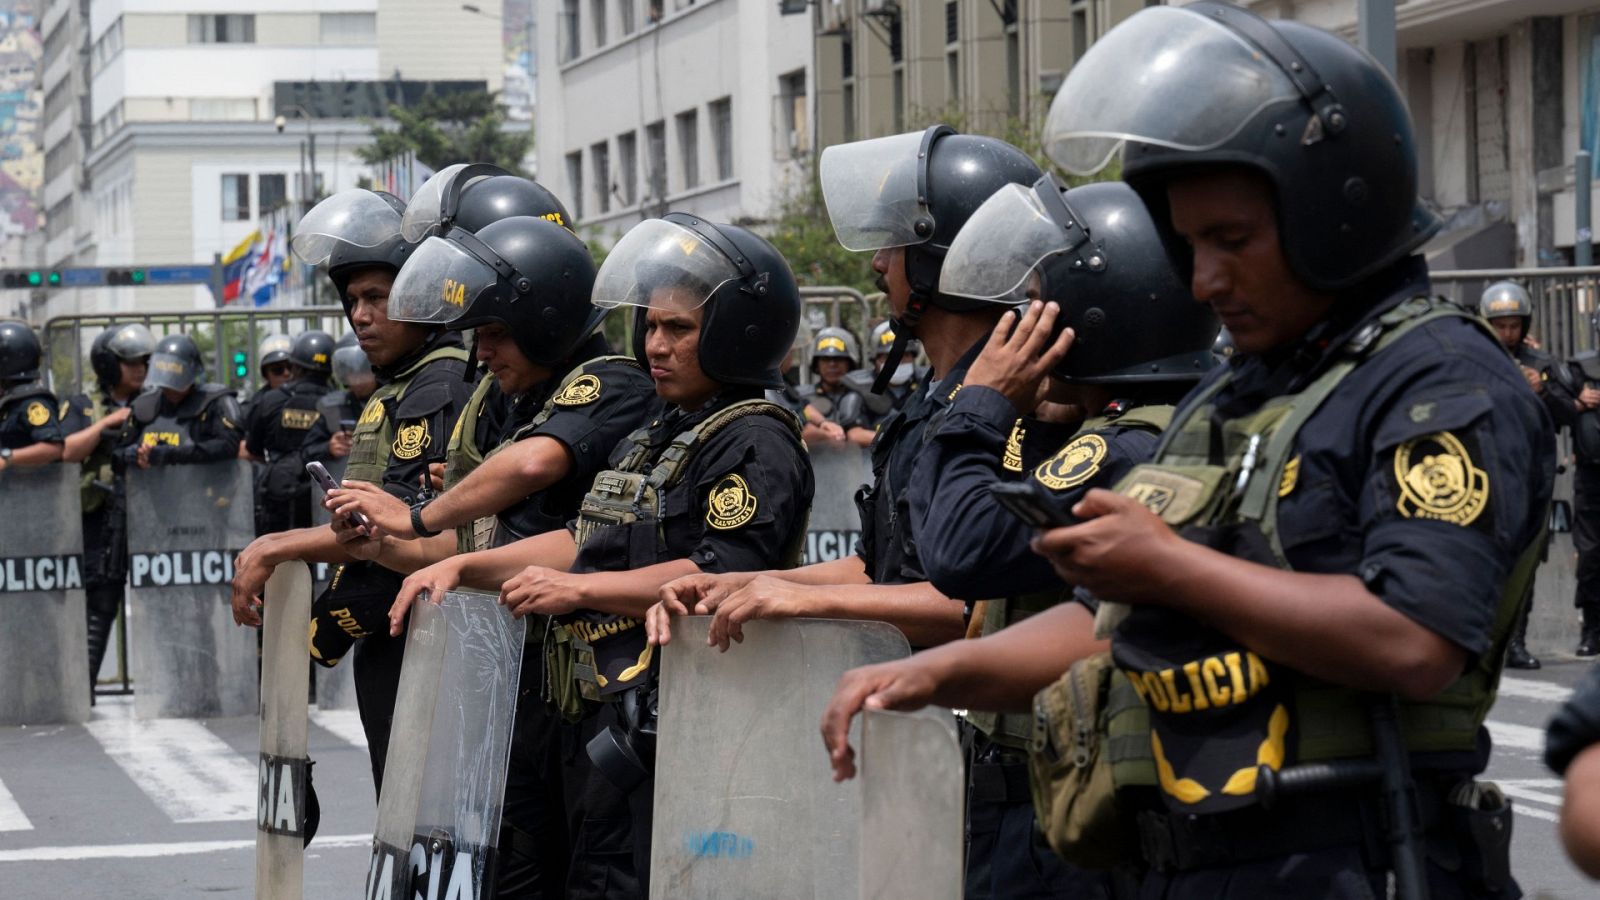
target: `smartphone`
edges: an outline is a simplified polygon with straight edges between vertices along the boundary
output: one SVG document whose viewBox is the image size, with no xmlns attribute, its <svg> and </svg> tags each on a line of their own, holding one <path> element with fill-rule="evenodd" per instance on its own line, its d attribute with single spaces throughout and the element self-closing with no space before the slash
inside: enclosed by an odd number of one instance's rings
<svg viewBox="0 0 1600 900">
<path fill-rule="evenodd" d="M 340 487 L 320 461 L 312 461 L 305 464 L 305 469 L 325 494 Z M 348 515 L 347 519 L 353 527 L 365 529 L 370 527 L 370 522 L 366 516 L 358 511 Z"/>
<path fill-rule="evenodd" d="M 340 431 L 348 433 L 353 432 L 356 425 L 356 419 L 352 418 L 345 418 L 339 420 Z"/>
<path fill-rule="evenodd" d="M 1050 496 L 1033 486 L 1032 482 L 1002 482 L 990 486 L 990 491 L 996 501 L 1027 524 L 1037 529 L 1060 527 L 1075 524 L 1076 520 Z"/>
</svg>

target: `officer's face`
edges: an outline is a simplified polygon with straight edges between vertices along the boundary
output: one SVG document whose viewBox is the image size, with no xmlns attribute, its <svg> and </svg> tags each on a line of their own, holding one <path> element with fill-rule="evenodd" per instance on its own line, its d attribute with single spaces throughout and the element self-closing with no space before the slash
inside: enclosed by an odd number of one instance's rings
<svg viewBox="0 0 1600 900">
<path fill-rule="evenodd" d="M 421 345 L 426 340 L 429 330 L 417 324 L 391 321 L 387 316 L 387 300 L 396 274 L 384 268 L 370 268 L 355 273 L 348 282 L 347 293 L 350 304 L 350 315 L 360 346 L 373 366 L 385 366 L 401 359 Z"/>
<path fill-rule="evenodd" d="M 1521 317 L 1513 316 L 1503 316 L 1490 319 L 1489 320 L 1503 346 L 1508 350 L 1513 350 L 1523 341 L 1523 323 Z"/>
<path fill-rule="evenodd" d="M 130 361 L 119 360 L 120 370 L 119 387 L 124 387 L 131 393 L 136 393 L 142 390 L 148 370 L 148 356 Z"/>
<path fill-rule="evenodd" d="M 824 358 L 817 361 L 817 373 L 824 384 L 831 386 L 838 384 L 849 370 L 849 361 L 841 358 Z"/>
<path fill-rule="evenodd" d="M 719 385 L 706 376 L 700 366 L 699 357 L 700 328 L 703 317 L 704 306 L 690 306 L 688 302 L 676 302 L 670 291 L 660 290 L 651 295 L 651 307 L 646 312 L 645 353 L 657 394 L 665 401 L 690 410 L 699 409 L 718 391 Z"/>
<path fill-rule="evenodd" d="M 1273 193 L 1265 178 L 1247 170 L 1225 169 L 1176 178 L 1167 185 L 1173 228 L 1191 245 L 1193 261 L 1192 291 L 1196 299 L 1212 308 L 1233 337 L 1237 352 L 1256 353 L 1284 346 L 1299 338 L 1328 314 L 1335 297 L 1309 289 L 1292 273 L 1280 243 Z"/>
<path fill-rule="evenodd" d="M 910 286 L 905 270 L 905 247 L 897 247 L 877 250 L 872 258 L 872 267 L 878 274 L 876 285 L 886 295 L 892 317 L 903 316 L 910 298 Z"/>
<path fill-rule="evenodd" d="M 293 377 L 293 370 L 290 364 L 286 362 L 281 362 L 263 367 L 263 371 L 268 389 L 277 388 L 289 382 Z"/>
<path fill-rule="evenodd" d="M 508 394 L 520 394 L 531 390 L 550 376 L 549 370 L 532 363 L 520 350 L 507 327 L 499 324 L 491 324 L 475 328 L 475 340 L 478 360 L 498 382 L 501 390 Z"/>
</svg>

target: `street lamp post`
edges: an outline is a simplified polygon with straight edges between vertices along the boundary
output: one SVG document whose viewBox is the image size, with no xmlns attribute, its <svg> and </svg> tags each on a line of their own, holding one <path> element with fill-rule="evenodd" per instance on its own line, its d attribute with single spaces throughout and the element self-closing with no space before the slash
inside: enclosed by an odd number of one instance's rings
<svg viewBox="0 0 1600 900">
<path fill-rule="evenodd" d="M 298 204 L 300 216 L 304 216 L 316 200 L 316 153 L 315 134 L 312 128 L 311 115 L 301 106 L 295 105 L 282 108 L 274 120 L 275 129 L 281 134 L 288 123 L 283 111 L 293 113 L 305 123 L 306 135 L 301 142 L 301 166 Z M 314 280 L 308 272 L 302 270 L 302 306 L 313 305 Z"/>
</svg>

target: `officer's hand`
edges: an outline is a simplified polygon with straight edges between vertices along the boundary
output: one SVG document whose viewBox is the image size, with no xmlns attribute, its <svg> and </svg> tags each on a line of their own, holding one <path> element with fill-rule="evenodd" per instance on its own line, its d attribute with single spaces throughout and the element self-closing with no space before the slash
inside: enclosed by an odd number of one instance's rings
<svg viewBox="0 0 1600 900">
<path fill-rule="evenodd" d="M 460 563 L 453 557 L 418 570 L 405 578 L 389 612 L 390 634 L 397 637 L 403 633 L 407 614 L 412 605 L 426 592 L 431 602 L 440 603 L 446 593 L 457 587 L 460 582 Z"/>
<path fill-rule="evenodd" d="M 1047 530 L 1032 539 L 1032 550 L 1046 557 L 1066 583 L 1084 588 L 1105 600 L 1133 603 L 1157 601 L 1165 592 L 1161 580 L 1172 576 L 1175 568 L 1169 556 L 1187 543 L 1140 502 L 1104 489 L 1093 489 L 1071 509 L 1072 514 L 1085 521 L 1077 525 Z"/>
<path fill-rule="evenodd" d="M 444 485 L 443 481 L 444 475 L 444 463 L 439 462 L 429 464 L 428 469 L 428 473 L 431 489 L 436 492 L 444 490 Z"/>
<path fill-rule="evenodd" d="M 664 599 L 651 606 L 647 611 L 645 621 L 647 643 L 652 646 L 664 646 L 671 642 L 670 624 L 673 617 L 689 615 L 689 611 L 684 603 L 673 596 L 672 599 Z"/>
<path fill-rule="evenodd" d="M 567 613 L 584 606 L 582 591 L 584 576 L 540 566 L 529 566 L 503 584 L 499 601 L 509 608 L 516 619 L 531 614 L 557 615 Z"/>
<path fill-rule="evenodd" d="M 136 451 L 134 461 L 140 469 L 148 470 L 151 466 L 151 453 L 154 445 L 140 444 Z"/>
<path fill-rule="evenodd" d="M 1530 334 L 1523 337 L 1523 344 L 1531 349 L 1537 350 L 1542 349 L 1541 344 L 1537 338 Z"/>
<path fill-rule="evenodd" d="M 259 611 L 262 601 L 264 586 L 274 567 L 267 559 L 267 550 L 274 539 L 272 535 L 266 535 L 255 539 L 239 554 L 234 563 L 235 574 L 231 583 L 231 607 L 236 625 L 260 626 L 261 619 Z"/>
<path fill-rule="evenodd" d="M 726 597 L 742 588 L 758 576 L 755 572 L 732 572 L 728 573 L 699 573 L 683 576 L 666 583 L 659 591 L 659 599 L 663 602 L 675 602 L 685 607 L 692 607 L 695 615 L 711 615 Z"/>
<path fill-rule="evenodd" d="M 1525 379 L 1536 394 L 1542 394 L 1544 387 L 1543 380 L 1539 372 L 1529 367 L 1522 367 L 1521 370 Z"/>
<path fill-rule="evenodd" d="M 384 533 L 406 540 L 414 540 L 417 536 L 411 526 L 410 509 L 405 503 L 376 485 L 358 480 L 343 481 L 341 487 L 329 492 L 323 501 L 323 507 L 333 513 L 335 522 L 355 512 L 361 512 Z"/>
<path fill-rule="evenodd" d="M 352 524 L 347 516 L 337 515 L 330 520 L 329 526 L 344 551 L 355 559 L 367 561 L 377 561 L 382 553 L 382 537 Z"/>
<path fill-rule="evenodd" d="M 349 454 L 352 441 L 352 433 L 341 430 L 330 437 L 328 444 L 328 453 L 334 458 L 345 458 Z"/>
<path fill-rule="evenodd" d="M 126 421 L 131 414 L 131 406 L 124 406 L 110 413 L 103 417 L 100 423 L 103 428 L 111 429 L 120 428 Z"/>
<path fill-rule="evenodd" d="M 1583 388 L 1578 397 L 1578 402 L 1587 409 L 1594 409 L 1600 406 L 1600 388 L 1588 387 Z"/>
<path fill-rule="evenodd" d="M 1033 301 L 1019 319 L 1013 315 L 1004 315 L 994 328 L 985 346 L 969 369 L 963 381 L 963 385 L 989 387 L 1004 395 L 1019 412 L 1031 412 L 1043 398 L 1049 372 L 1066 354 L 1074 338 L 1072 329 L 1066 329 L 1051 343 L 1050 336 L 1060 310 L 1058 304 Z"/>
<path fill-rule="evenodd" d="M 924 657 L 914 656 L 905 659 L 860 667 L 846 672 L 840 679 L 821 719 L 822 738 L 829 755 L 835 781 L 847 780 L 855 775 L 854 752 L 848 741 L 851 720 L 861 709 L 912 711 L 927 706 L 937 686 L 937 678 Z"/>
<path fill-rule="evenodd" d="M 730 640 L 743 643 L 742 624 L 755 619 L 804 617 L 811 611 L 815 588 L 760 574 L 739 590 L 730 594 L 716 607 L 710 627 L 707 642 L 723 651 L 729 650 Z"/>
</svg>

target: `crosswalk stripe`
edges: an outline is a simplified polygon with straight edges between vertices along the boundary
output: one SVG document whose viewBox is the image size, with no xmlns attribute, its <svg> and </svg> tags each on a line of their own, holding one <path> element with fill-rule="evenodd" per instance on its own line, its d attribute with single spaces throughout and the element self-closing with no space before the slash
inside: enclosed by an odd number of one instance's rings
<svg viewBox="0 0 1600 900">
<path fill-rule="evenodd" d="M 33 830 L 34 826 L 22 810 L 4 783 L 0 781 L 0 832 Z"/>
<path fill-rule="evenodd" d="M 1554 703 L 1565 703 L 1571 696 L 1572 690 L 1561 685 L 1537 680 L 1502 675 L 1499 688 L 1499 695 L 1503 697 L 1512 697 Z"/>
<path fill-rule="evenodd" d="M 1490 720 L 1484 723 L 1489 730 L 1495 750 L 1512 749 L 1542 753 L 1545 745 L 1545 729 Z"/>
<path fill-rule="evenodd" d="M 355 710 L 325 710 L 312 708 L 309 713 L 311 722 L 348 743 L 361 748 L 368 748 L 368 742 L 359 717 L 359 712 Z"/>
<path fill-rule="evenodd" d="M 249 849 L 253 850 L 256 845 L 256 838 L 239 840 L 200 841 L 136 844 L 60 846 L 40 847 L 0 851 L 0 862 L 73 861 L 78 860 L 152 858 Z M 353 835 L 319 836 L 313 841 L 311 850 L 369 846 L 372 840 L 371 835 Z"/>
<path fill-rule="evenodd" d="M 256 809 L 257 772 L 256 767 L 198 721 L 171 719 L 136 720 L 129 716 L 113 716 L 88 722 L 86 728 L 108 755 L 161 810 L 177 823 L 254 820 Z"/>
</svg>

